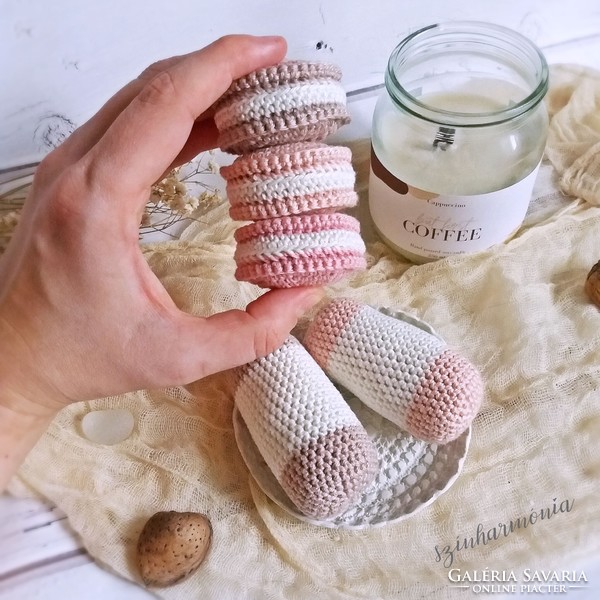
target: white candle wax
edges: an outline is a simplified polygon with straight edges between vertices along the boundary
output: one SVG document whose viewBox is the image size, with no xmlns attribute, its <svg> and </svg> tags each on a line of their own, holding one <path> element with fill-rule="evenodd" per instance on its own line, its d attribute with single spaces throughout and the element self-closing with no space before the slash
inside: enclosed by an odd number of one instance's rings
<svg viewBox="0 0 600 600">
<path fill-rule="evenodd" d="M 440 125 L 421 120 L 401 110 L 386 110 L 373 131 L 373 144 L 378 157 L 388 170 L 410 186 L 438 194 L 479 194 L 501 189 L 519 181 L 531 172 L 537 164 L 545 138 L 545 115 L 540 113 L 538 118 L 524 118 L 519 122 L 512 122 L 489 127 L 454 128 L 453 143 L 445 145 L 445 149 L 433 146 Z M 469 114 L 492 113 L 511 106 L 524 97 L 525 92 L 514 84 L 500 80 L 470 78 L 463 81 L 453 89 L 424 94 L 416 97 L 420 102 L 435 109 Z M 384 102 L 392 102 L 387 97 Z"/>
</svg>

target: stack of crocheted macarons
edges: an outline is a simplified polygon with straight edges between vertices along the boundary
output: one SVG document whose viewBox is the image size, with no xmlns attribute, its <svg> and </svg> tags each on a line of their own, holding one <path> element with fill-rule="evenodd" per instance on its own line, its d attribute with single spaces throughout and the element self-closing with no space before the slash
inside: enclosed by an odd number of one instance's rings
<svg viewBox="0 0 600 600">
<path fill-rule="evenodd" d="M 346 107 L 346 95 L 340 83 L 341 72 L 338 66 L 314 62 L 290 61 L 254 72 L 235 81 L 215 106 L 215 122 L 219 131 L 219 146 L 223 151 L 241 155 L 231 165 L 220 168 L 227 183 L 231 217 L 236 220 L 253 222 L 236 230 L 236 278 L 269 288 L 281 288 L 332 283 L 365 266 L 365 249 L 357 219 L 338 211 L 357 205 L 358 198 L 354 188 L 355 177 L 349 148 L 324 144 L 325 138 L 350 120 Z"/>
</svg>

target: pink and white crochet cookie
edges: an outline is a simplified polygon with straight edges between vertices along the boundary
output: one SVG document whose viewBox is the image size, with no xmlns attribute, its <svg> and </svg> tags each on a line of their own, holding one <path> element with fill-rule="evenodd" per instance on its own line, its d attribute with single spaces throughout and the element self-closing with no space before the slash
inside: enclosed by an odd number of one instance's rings
<svg viewBox="0 0 600 600">
<path fill-rule="evenodd" d="M 320 212 L 330 212 L 355 206 L 359 199 L 354 189 L 355 173 L 352 164 L 352 155 L 349 148 L 316 143 L 296 143 L 259 150 L 239 157 L 231 165 L 222 167 L 220 171 L 227 183 L 227 195 L 231 204 L 230 215 L 235 220 L 260 220 L 269 218 Z"/>
<path fill-rule="evenodd" d="M 331 382 L 300 343 L 290 336 L 279 349 L 267 356 L 237 369 L 234 396 L 234 401 L 261 455 L 289 498 L 303 514 L 320 519 L 330 519 L 340 514 L 356 501 L 378 472 L 377 451 L 363 426 Z"/>
<path fill-rule="evenodd" d="M 483 397 L 483 384 L 478 370 L 467 360 L 458 354 L 437 337 L 413 325 L 383 314 L 372 307 L 347 299 L 339 299 L 331 302 L 321 309 L 307 330 L 303 343 L 317 362 L 332 379 L 348 389 L 369 407 L 415 437 L 426 441 L 444 444 L 456 439 L 467 429 L 479 410 Z"/>
<path fill-rule="evenodd" d="M 219 132 L 218 145 L 223 151 L 238 154 L 243 154 L 256 149 L 288 143 L 307 141 L 321 141 L 350 120 L 346 105 L 346 94 L 340 83 L 341 71 L 337 66 L 323 63 L 299 61 L 287 61 L 274 66 L 258 70 L 233 82 L 228 90 L 215 105 L 214 119 Z"/>
<path fill-rule="evenodd" d="M 347 214 L 334 213 L 330 214 L 311 214 L 269 219 L 255 222 L 238 229 L 235 234 L 237 245 L 234 257 L 237 263 L 236 278 L 241 281 L 246 281 L 268 288 L 286 288 L 302 286 L 322 285 L 340 280 L 352 272 L 366 268 L 365 246 L 360 234 L 360 224 L 356 219 Z"/>
</svg>

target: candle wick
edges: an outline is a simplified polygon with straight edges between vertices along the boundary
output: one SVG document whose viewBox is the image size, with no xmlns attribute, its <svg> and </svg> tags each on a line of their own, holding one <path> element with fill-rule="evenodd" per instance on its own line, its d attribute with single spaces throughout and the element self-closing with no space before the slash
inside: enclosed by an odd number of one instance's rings
<svg viewBox="0 0 600 600">
<path fill-rule="evenodd" d="M 448 147 L 454 143 L 454 138 L 456 130 L 454 128 L 446 127 L 439 127 L 433 142 L 433 147 L 446 151 Z"/>
</svg>

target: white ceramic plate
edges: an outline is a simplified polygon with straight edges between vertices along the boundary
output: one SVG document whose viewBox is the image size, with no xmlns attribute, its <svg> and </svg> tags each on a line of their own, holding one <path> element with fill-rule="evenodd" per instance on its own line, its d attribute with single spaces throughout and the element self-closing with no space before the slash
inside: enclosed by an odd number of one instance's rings
<svg viewBox="0 0 600 600">
<path fill-rule="evenodd" d="M 234 408 L 233 421 L 235 437 L 242 456 L 252 476 L 258 485 L 269 498 L 292 516 L 307 523 L 324 527 L 357 530 L 381 526 L 406 519 L 432 503 L 456 481 L 462 469 L 471 437 L 470 428 L 455 441 L 442 445 L 421 441 L 406 433 L 389 421 L 369 408 L 346 390 L 337 386 L 369 434 L 377 449 L 380 468 L 377 476 L 356 504 L 334 519 L 326 521 L 315 520 L 299 512 L 284 492 L 258 450 L 238 410 Z M 437 336 L 430 326 L 416 318 L 403 312 L 380 308 L 383 313 L 408 322 Z"/>
</svg>

